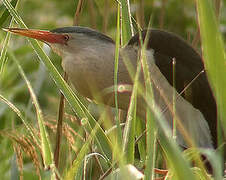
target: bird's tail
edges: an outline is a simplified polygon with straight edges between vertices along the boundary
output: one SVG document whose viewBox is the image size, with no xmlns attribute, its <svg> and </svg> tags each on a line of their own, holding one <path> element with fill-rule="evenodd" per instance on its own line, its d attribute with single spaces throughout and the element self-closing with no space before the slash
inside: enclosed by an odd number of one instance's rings
<svg viewBox="0 0 226 180">
<path fill-rule="evenodd" d="M 206 120 L 201 112 L 185 99 L 171 86 L 167 80 L 160 71 L 156 64 L 150 61 L 149 68 L 154 92 L 155 100 L 156 105 L 163 111 L 167 106 L 167 111 L 163 112 L 163 115 L 168 122 L 172 125 L 173 113 L 173 93 L 176 98 L 175 104 L 175 108 L 176 120 L 180 121 L 188 135 L 194 142 L 198 147 L 211 148 L 213 147 L 212 142 L 210 131 Z M 188 147 L 188 145 L 185 140 L 185 139 L 180 131 L 180 128 L 178 128 L 177 138 L 180 145 Z"/>
<path fill-rule="evenodd" d="M 182 116 L 181 121 L 185 130 L 186 130 L 188 134 L 190 139 L 194 142 L 197 147 L 208 148 L 213 148 L 213 144 L 212 142 L 210 130 L 207 122 L 201 112 L 197 109 L 196 109 L 189 103 L 185 100 L 187 103 L 181 106 L 184 106 L 182 107 L 178 107 L 178 109 L 185 108 L 186 112 L 183 110 L 178 113 L 179 116 Z M 180 131 L 179 129 L 177 135 L 178 139 L 178 142 L 186 147 L 188 147 L 188 146 L 184 137 Z"/>
</svg>

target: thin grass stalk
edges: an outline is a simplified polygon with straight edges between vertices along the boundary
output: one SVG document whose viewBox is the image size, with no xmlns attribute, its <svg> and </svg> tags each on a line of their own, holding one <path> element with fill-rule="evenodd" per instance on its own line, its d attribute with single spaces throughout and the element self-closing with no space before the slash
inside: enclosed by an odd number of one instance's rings
<svg viewBox="0 0 226 180">
<path fill-rule="evenodd" d="M 159 28 L 162 29 L 164 28 L 165 15 L 166 11 L 165 13 L 166 10 L 167 0 L 161 0 L 161 7 L 159 19 Z"/>
<path fill-rule="evenodd" d="M 157 129 L 156 124 L 154 118 L 155 118 L 153 112 L 147 106 L 146 119 L 146 148 L 147 148 L 146 152 L 147 154 L 145 162 L 145 166 L 146 166 L 144 174 L 145 174 L 145 179 L 149 179 L 154 180 L 154 171 L 156 156 L 156 143 Z M 149 86 L 148 84 L 146 87 L 146 94 L 150 94 L 152 92 L 151 87 L 151 82 Z M 154 109 L 154 103 L 152 108 Z M 150 96 L 153 97 L 153 95 Z"/>
<path fill-rule="evenodd" d="M 189 165 L 188 161 L 184 159 L 181 154 L 182 154 L 181 150 L 179 150 L 178 146 L 173 141 L 169 141 L 169 139 L 164 133 L 160 133 L 158 137 L 159 137 L 159 141 L 163 150 L 163 151 L 166 156 L 167 161 L 171 171 L 173 174 L 175 179 L 179 180 L 183 179 L 184 180 L 198 180 L 194 174 L 193 173 L 190 166 Z"/>
<path fill-rule="evenodd" d="M 144 43 L 141 37 L 141 33 L 139 32 L 140 33 L 141 49 L 141 56 L 140 56 L 143 69 L 144 78 L 145 86 L 145 97 L 151 97 L 147 99 L 152 102 L 151 103 L 152 105 L 152 109 L 150 109 L 147 105 L 146 112 L 146 138 L 147 156 L 145 162 L 145 166 L 146 166 L 144 174 L 145 174 L 145 179 L 149 179 L 153 180 L 154 178 L 154 171 L 156 156 L 156 138 L 157 132 L 154 114 L 151 110 L 154 110 L 155 108 L 154 96 L 153 94 L 152 85 L 150 77 L 149 66 L 147 60 L 146 52 L 147 48 L 147 44 L 149 37 L 150 34 L 147 34 Z M 153 59 L 149 61 L 154 61 Z"/>
<path fill-rule="evenodd" d="M 133 164 L 134 160 L 135 144 L 135 131 L 136 111 L 136 103 L 137 93 L 138 81 L 139 73 L 142 65 L 138 65 L 137 68 L 137 73 L 135 77 L 132 94 L 130 100 L 129 108 L 127 114 L 127 118 L 125 127 L 124 131 L 123 144 L 123 152 L 127 154 L 127 163 L 129 163 Z M 121 39 L 122 45 L 125 45 L 129 40 L 133 34 L 133 29 L 131 17 L 132 17 L 130 10 L 130 4 L 129 0 L 122 0 L 120 1 L 121 9 L 121 33 L 122 31 Z"/>
<path fill-rule="evenodd" d="M 129 0 L 120 0 L 121 8 L 121 17 L 122 33 L 122 38 L 121 36 L 122 45 L 125 45 L 129 40 L 134 33 L 133 32 L 132 17 L 130 9 L 130 4 Z"/>
<path fill-rule="evenodd" d="M 117 129 L 117 139 L 118 147 L 122 147 L 122 132 L 120 124 L 119 114 L 118 103 L 118 64 L 119 58 L 120 40 L 120 5 L 118 4 L 117 22 L 116 42 L 115 47 L 115 60 L 114 77 L 114 84 L 115 102 L 116 115 L 115 117 Z"/>
<path fill-rule="evenodd" d="M 144 124 L 144 121 L 142 119 L 138 118 L 137 117 L 136 126 L 136 137 L 137 135 L 136 142 L 134 142 L 138 144 L 138 148 L 140 157 L 140 161 L 145 162 L 146 158 L 146 138 L 145 136 L 146 132 L 145 128 L 146 124 Z"/>
<path fill-rule="evenodd" d="M 202 43 L 202 47 L 203 55 L 205 60 L 204 63 L 207 73 L 207 75 L 214 93 L 217 104 L 217 123 L 218 145 L 219 147 L 224 144 L 225 144 L 223 136 L 226 132 L 226 92 L 226 77 L 225 79 L 226 70 L 225 66 L 226 60 L 226 56 L 223 39 L 219 29 L 219 22 L 214 12 L 213 2 L 209 0 L 204 1 L 196 0 L 197 10 L 201 36 Z M 225 150 L 223 147 L 220 151 L 222 159 L 225 155 Z M 223 168 L 221 171 L 223 172 Z"/>
<path fill-rule="evenodd" d="M 132 93 L 130 100 L 129 109 L 128 108 L 126 123 L 124 131 L 123 144 L 123 151 L 126 155 L 127 153 L 127 163 L 129 163 L 133 164 L 134 162 L 135 143 L 135 130 L 136 112 L 136 108 L 137 92 L 139 79 L 139 75 L 141 71 L 141 63 L 139 60 L 137 66 L 137 71 L 135 76 L 133 88 Z"/>
<path fill-rule="evenodd" d="M 173 124 L 172 133 L 173 131 L 172 135 L 173 139 L 177 140 L 176 139 L 176 122 L 177 124 L 176 119 L 175 113 L 176 115 L 176 90 L 174 90 L 173 93 Z M 177 59 L 173 58 L 172 67 L 173 65 L 172 69 L 173 67 L 173 88 L 176 89 L 176 60 Z"/>
<path fill-rule="evenodd" d="M 31 126 L 30 125 L 26 120 L 24 116 L 23 117 L 22 113 L 15 105 L 2 95 L 0 93 L 0 100 L 9 106 L 17 115 L 21 120 L 22 122 L 23 123 L 30 134 L 32 138 L 33 138 L 36 143 L 36 144 L 40 144 L 40 140 L 38 138 L 34 133 Z"/>
<path fill-rule="evenodd" d="M 88 117 L 91 127 L 95 127 L 97 123 L 98 125 L 98 129 L 96 137 L 98 143 L 97 144 L 98 146 L 105 155 L 110 159 L 112 158 L 111 148 L 111 144 L 108 138 L 102 129 L 92 116 L 87 109 L 81 102 L 78 97 L 74 94 L 72 90 L 68 85 L 63 79 L 55 67 L 50 60 L 48 56 L 44 53 L 39 44 L 36 40 L 32 39 L 29 39 L 30 42 L 32 46 L 37 54 L 39 58 L 45 65 L 54 81 L 67 99 L 72 108 L 73 108 L 80 118 L 84 117 Z M 10 4 L 7 0 L 3 0 L 3 3 L 9 11 L 11 15 L 15 18 L 16 22 L 23 28 L 27 28 L 26 26 L 20 17 L 15 10 Z"/>
<path fill-rule="evenodd" d="M 139 76 L 141 72 L 141 61 L 137 60 L 137 65 L 136 74 L 132 65 L 129 61 L 126 60 L 126 57 L 123 57 L 123 60 L 127 68 L 130 75 L 134 82 L 133 86 L 132 93 L 130 100 L 130 102 L 127 114 L 126 122 L 124 130 L 123 143 L 123 150 L 124 154 L 127 154 L 127 163 L 129 163 L 133 164 L 134 160 L 135 144 L 135 136 L 136 114 L 136 103 L 138 87 L 140 87 Z"/>
<path fill-rule="evenodd" d="M 185 179 L 189 180 L 192 179 L 196 179 L 190 168 L 189 164 L 184 158 L 180 149 L 176 143 L 172 139 L 168 138 L 168 135 L 172 133 L 166 121 L 162 115 L 162 112 L 156 106 L 153 110 L 153 105 L 151 101 L 152 97 L 151 98 L 149 93 L 147 97 L 143 92 L 145 92 L 145 91 L 141 84 L 140 85 L 138 81 L 139 86 L 138 90 L 138 94 L 143 97 L 148 106 L 152 111 L 154 114 L 156 122 L 161 131 L 158 137 L 159 137 L 159 141 L 164 151 L 171 168 L 175 174 L 175 177 L 177 177 L 177 179 Z M 128 61 L 124 61 L 125 64 L 132 79 L 135 75 L 135 71 L 132 64 Z"/>
<path fill-rule="evenodd" d="M 11 35 L 9 32 L 7 32 L 3 45 L 1 52 L 0 61 L 0 76 L 3 72 L 4 66 L 7 60 L 6 54 L 7 52 L 7 48 Z M 17 8 L 17 4 L 19 3 L 19 0 L 15 0 L 11 2 L 13 7 Z M 10 22 L 9 28 L 10 27 L 12 26 L 14 22 L 14 18 L 12 18 Z M 3 18 L 4 14 L 6 14 L 5 16 L 9 17 L 7 16 L 9 15 L 8 11 L 5 11 L 2 16 Z"/>
<path fill-rule="evenodd" d="M 7 48 L 6 48 L 8 43 L 10 39 L 10 33 L 7 33 L 6 37 L 4 41 L 2 51 L 1 49 L 0 64 L 0 75 L 2 75 L 4 68 L 4 66 L 7 60 L 6 54 L 7 52 Z"/>
<path fill-rule="evenodd" d="M 217 102 L 219 114 L 219 120 L 218 125 L 222 124 L 226 124 L 226 93 L 225 95 L 226 89 L 226 78 L 224 78 L 226 73 L 225 65 L 226 59 L 223 40 L 219 30 L 219 24 L 214 13 L 213 9 L 213 5 L 211 1 L 207 0 L 208 1 L 196 1 L 200 28 L 201 35 L 202 41 L 203 53 L 205 61 L 204 61 L 207 72 L 208 77 L 214 91 Z M 226 126 L 223 126 L 224 132 L 226 132 Z"/>
<path fill-rule="evenodd" d="M 85 143 L 82 147 L 75 160 L 70 168 L 66 173 L 65 177 L 63 179 L 67 180 L 74 179 L 74 178 L 80 170 L 80 168 L 82 164 L 85 159 L 87 153 L 88 153 L 90 145 L 92 141 L 95 137 L 96 132 L 97 133 L 99 126 L 98 128 L 98 124 L 96 124 L 96 125 L 93 129 L 91 133 Z"/>
<path fill-rule="evenodd" d="M 77 8 L 75 13 L 74 18 L 73 24 L 76 25 L 80 24 L 79 23 L 79 14 L 81 13 L 84 2 L 84 0 L 79 0 L 78 3 Z"/>
<path fill-rule="evenodd" d="M 166 136 L 172 133 L 166 121 L 162 116 L 162 113 L 156 106 L 154 110 L 152 104 L 149 100 L 152 98 L 150 96 L 146 97 L 144 93 L 145 91 L 141 84 L 140 86 L 139 84 L 138 93 L 138 94 L 142 96 L 150 109 L 154 112 L 155 119 L 157 124 L 161 131 L 161 132 L 158 136 L 159 141 L 164 151 L 171 168 L 175 173 L 179 180 L 180 179 L 186 179 L 184 180 L 196 179 L 190 168 L 189 164 L 188 163 L 181 154 L 182 154 L 181 150 L 180 149 L 176 143 Z M 135 72 L 133 67 L 131 63 L 128 61 L 124 61 L 125 64 L 131 77 L 134 77 Z"/>
<path fill-rule="evenodd" d="M 88 0 L 87 3 L 88 8 L 89 12 L 89 19 L 91 28 L 96 29 L 97 22 L 96 15 L 97 17 L 96 13 L 97 13 L 95 9 L 94 3 L 96 3 L 92 0 Z M 105 15 L 103 18 L 105 19 Z M 104 22 L 106 21 L 104 20 L 103 20 Z"/>
<path fill-rule="evenodd" d="M 154 110 L 153 108 L 153 111 L 157 120 L 157 122 L 159 126 L 161 129 L 161 137 L 162 137 L 164 141 L 168 140 L 167 141 L 168 142 L 164 142 L 166 146 L 162 148 L 168 148 L 167 146 L 171 145 L 171 147 L 170 151 L 166 150 L 165 152 L 168 152 L 172 155 L 176 156 L 173 154 L 176 150 L 177 152 L 176 154 L 179 156 L 179 151 L 178 146 L 175 145 L 176 142 L 166 138 L 169 138 L 169 134 L 173 134 L 172 133 L 168 125 L 168 124 L 162 115 L 162 113 L 156 106 Z M 178 120 L 177 123 L 180 132 L 183 132 L 184 137 L 187 142 L 192 146 L 190 147 L 195 147 L 195 146 L 192 140 L 189 136 L 187 132 L 184 128 L 180 121 Z M 199 168 L 200 166 L 201 172 L 206 179 L 208 179 L 207 174 L 206 176 L 204 165 L 201 159 L 200 155 L 198 156 L 196 156 L 196 161 Z M 144 97 L 149 107 L 152 108 L 153 106 L 153 104 L 149 101 L 147 100 L 151 97 L 145 98 L 147 97 Z M 180 161 L 180 165 L 179 167 L 177 163 L 172 163 L 173 167 L 177 169 L 178 168 L 182 165 Z M 178 157 L 177 161 L 178 160 L 181 158 L 183 158 L 180 160 L 185 162 L 184 163 L 187 161 L 184 161 L 183 157 Z M 176 172 L 180 177 L 182 173 L 180 172 Z M 186 165 L 185 164 L 184 168 L 187 169 Z M 172 160 L 175 158 L 177 158 L 173 156 Z M 177 117 L 176 115 L 177 120 L 178 119 Z M 165 154 L 169 155 L 167 153 Z M 172 113 L 172 108 L 171 111 Z M 161 145 L 161 140 L 160 143 Z M 175 160 L 176 162 L 176 159 Z"/>
<path fill-rule="evenodd" d="M 120 42 L 120 4 L 117 4 L 118 9 L 117 10 L 117 28 L 116 35 L 115 52 L 115 59 L 114 76 L 114 87 L 115 103 L 115 107 L 116 113 L 115 118 L 116 124 L 117 136 L 116 141 L 114 145 L 113 151 L 116 157 L 116 161 L 119 161 L 119 166 L 123 165 L 124 159 L 122 151 L 122 142 L 123 138 L 122 135 L 122 131 L 120 123 L 119 113 L 118 104 L 118 66 L 119 60 Z"/>
<path fill-rule="evenodd" d="M 40 107 L 36 96 L 31 85 L 24 72 L 22 68 L 16 58 L 13 54 L 10 54 L 10 56 L 16 64 L 19 70 L 19 72 L 24 80 L 27 86 L 34 104 L 36 110 L 36 114 L 38 122 L 40 132 L 41 140 L 41 146 L 44 163 L 44 164 L 46 168 L 53 164 L 53 155 L 51 147 L 50 142 L 48 135 L 48 133 L 44 124 L 44 120 L 41 108 Z"/>
<path fill-rule="evenodd" d="M 191 170 L 187 168 L 189 167 L 187 161 L 180 155 L 180 151 L 182 151 L 178 148 L 178 144 L 176 144 L 176 142 L 170 139 L 169 138 L 169 134 L 171 134 L 171 131 L 168 125 L 168 124 L 162 115 L 162 112 L 157 108 L 159 107 L 155 107 L 153 110 L 155 116 L 158 124 L 161 130 L 160 134 L 159 135 L 159 139 L 163 139 L 159 141 L 168 158 L 167 159 L 173 162 L 170 162 L 171 166 L 172 166 L 176 172 L 175 173 L 180 177 L 182 177 L 183 172 L 176 171 L 177 170 L 178 170 L 183 166 L 184 169 L 188 169 L 185 171 L 184 172 L 191 173 Z M 205 171 L 205 168 L 200 156 L 201 155 L 197 155 L 195 158 L 197 164 L 200 169 L 203 176 L 204 177 L 207 179 L 209 179 Z M 187 136 L 188 136 L 186 131 L 184 130 L 182 125 L 180 121 L 177 122 L 180 127 L 185 136 L 185 140 L 187 140 L 190 144 L 191 142 L 191 147 L 195 147 L 191 139 L 190 141 Z M 147 100 L 151 98 L 149 96 L 146 100 L 145 98 L 147 104 L 150 108 L 154 107 L 152 105 L 152 103 Z"/>
<path fill-rule="evenodd" d="M 110 4 L 109 6 L 110 1 L 104 1 L 104 10 L 102 15 L 103 19 L 102 32 L 105 33 L 107 32 L 107 30 L 109 22 L 109 17 L 111 8 Z"/>
<path fill-rule="evenodd" d="M 6 8 L 2 14 L 1 13 L 0 22 L 0 27 L 4 26 L 3 25 L 10 15 L 10 14 L 7 10 Z M 16 7 L 17 3 L 18 5 L 18 0 L 13 0 L 9 3 L 11 3 L 13 7 Z M 0 10 L 2 10 L 4 8 L 2 4 L 1 3 Z"/>
<path fill-rule="evenodd" d="M 62 127 L 64 115 L 65 99 L 63 94 L 61 92 L 60 95 L 60 101 L 58 115 L 57 127 L 56 136 L 56 140 L 54 154 L 54 162 L 57 169 L 59 166 L 60 150 L 61 141 L 62 131 Z M 65 71 L 64 73 L 64 79 L 66 83 L 68 79 L 68 77 L 66 73 Z"/>
<path fill-rule="evenodd" d="M 61 143 L 62 129 L 62 125 L 64 114 L 65 99 L 63 93 L 60 93 L 60 101 L 58 115 L 57 127 L 56 138 L 56 144 L 54 152 L 54 162 L 57 169 L 59 165 L 60 147 Z M 78 3 L 74 18 L 74 24 L 72 25 L 79 25 L 77 24 L 79 20 L 79 15 L 82 9 L 83 1 L 80 0 Z M 64 77 L 63 77 L 66 83 L 68 80 L 68 76 L 66 72 L 64 72 Z M 57 179 L 59 179 L 58 176 Z"/>
<path fill-rule="evenodd" d="M 189 180 L 190 179 L 196 179 L 196 178 L 192 172 L 190 167 L 188 161 L 186 161 L 182 155 L 181 149 L 178 146 L 178 144 L 170 138 L 169 139 L 169 135 L 171 132 L 170 128 L 167 124 L 166 121 L 162 116 L 162 114 L 158 108 L 159 107 L 154 107 L 156 108 L 151 110 L 153 111 L 155 117 L 156 123 L 157 123 L 160 130 L 159 129 L 158 139 L 163 151 L 166 156 L 166 160 L 168 161 L 170 169 L 171 169 L 174 175 L 175 179 L 179 179 L 178 180 L 182 179 L 186 180 L 185 179 Z M 149 97 L 144 97 L 150 109 L 152 108 L 152 103 L 148 101 L 151 98 Z"/>
<path fill-rule="evenodd" d="M 135 2 L 139 4 L 138 7 L 139 5 L 138 9 L 139 8 L 136 14 L 137 20 L 140 27 L 143 28 L 145 27 L 145 23 L 144 12 L 145 1 L 143 0 L 139 0 Z"/>
<path fill-rule="evenodd" d="M 217 19 L 218 19 L 220 15 L 221 3 L 222 3 L 221 0 L 213 0 L 215 1 L 215 5 L 216 15 Z"/>
</svg>

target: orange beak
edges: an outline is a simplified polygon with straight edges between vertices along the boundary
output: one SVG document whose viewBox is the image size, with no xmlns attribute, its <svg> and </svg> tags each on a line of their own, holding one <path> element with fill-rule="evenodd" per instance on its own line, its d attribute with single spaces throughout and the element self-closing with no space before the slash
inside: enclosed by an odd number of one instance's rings
<svg viewBox="0 0 226 180">
<path fill-rule="evenodd" d="M 49 32 L 51 31 L 35 30 L 28 29 L 16 28 L 3 28 L 4 31 L 7 31 L 20 35 L 32 38 L 42 41 L 46 43 L 53 43 L 66 44 L 67 40 L 68 40 L 68 36 L 64 34 Z"/>
</svg>

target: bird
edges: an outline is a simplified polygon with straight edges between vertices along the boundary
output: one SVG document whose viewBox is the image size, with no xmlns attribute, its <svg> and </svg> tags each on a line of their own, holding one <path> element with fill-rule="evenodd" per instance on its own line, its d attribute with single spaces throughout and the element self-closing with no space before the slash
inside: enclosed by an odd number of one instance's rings
<svg viewBox="0 0 226 180">
<path fill-rule="evenodd" d="M 147 44 L 145 52 L 153 90 L 155 104 L 160 110 L 165 120 L 172 126 L 173 113 L 171 109 L 173 105 L 173 93 L 175 92 L 177 98 L 175 103 L 176 115 L 197 146 L 197 147 L 212 148 L 216 145 L 216 121 L 217 115 L 216 106 L 216 102 L 209 83 L 207 77 L 202 59 L 199 53 L 186 41 L 174 33 L 158 29 L 145 29 L 134 35 L 125 46 L 120 48 L 119 52 L 118 75 L 118 85 L 124 87 L 132 87 L 133 83 L 133 77 L 129 74 L 126 62 L 130 63 L 135 70 L 139 60 L 139 53 L 142 45 L 141 40 L 147 38 Z M 4 30 L 20 35 L 39 40 L 50 46 L 53 51 L 62 57 L 62 66 L 64 70 L 68 75 L 70 82 L 81 95 L 98 103 L 115 107 L 114 96 L 114 91 L 108 90 L 114 87 L 115 42 L 108 36 L 91 28 L 79 26 L 73 26 L 69 27 L 63 27 L 51 30 L 42 30 L 15 28 L 5 28 Z M 131 94 L 131 90 L 118 91 L 118 107 L 124 110 L 128 110 Z M 144 98 L 138 96 L 137 103 L 137 112 L 138 116 L 145 118 L 145 110 L 146 104 Z M 189 146 L 180 132 L 177 133 L 177 141 L 181 146 L 185 147 Z M 141 72 L 139 81 L 144 85 L 144 78 Z M 174 59 L 176 63 L 175 68 L 175 78 L 173 75 L 173 64 Z M 175 86 L 172 85 L 175 79 Z M 186 88 L 186 91 L 182 91 Z"/>
</svg>

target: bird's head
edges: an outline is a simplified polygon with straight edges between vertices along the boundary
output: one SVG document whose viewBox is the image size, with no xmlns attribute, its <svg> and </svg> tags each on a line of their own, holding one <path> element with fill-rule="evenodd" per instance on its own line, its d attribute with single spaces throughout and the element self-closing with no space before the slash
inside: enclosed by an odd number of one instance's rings
<svg viewBox="0 0 226 180">
<path fill-rule="evenodd" d="M 73 26 L 71 27 L 66 27 L 54 29 L 49 31 L 43 30 L 24 29 L 20 28 L 4 28 L 3 30 L 11 32 L 20 35 L 39 40 L 49 45 L 53 50 L 55 52 L 59 55 L 62 56 L 69 53 L 75 53 L 80 51 L 84 51 L 88 52 L 91 50 L 93 53 L 93 50 L 98 48 L 100 50 L 107 44 L 111 44 L 109 45 L 115 44 L 113 40 L 107 36 L 103 34 L 88 28 L 84 27 L 77 26 Z"/>
</svg>

